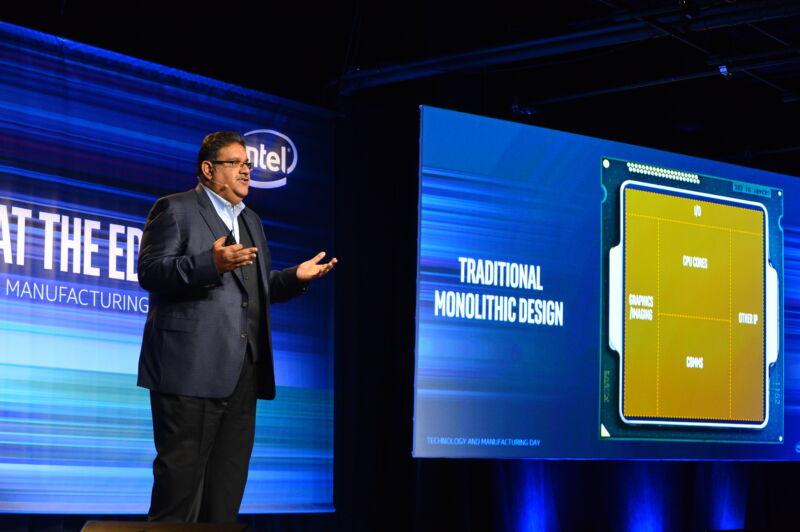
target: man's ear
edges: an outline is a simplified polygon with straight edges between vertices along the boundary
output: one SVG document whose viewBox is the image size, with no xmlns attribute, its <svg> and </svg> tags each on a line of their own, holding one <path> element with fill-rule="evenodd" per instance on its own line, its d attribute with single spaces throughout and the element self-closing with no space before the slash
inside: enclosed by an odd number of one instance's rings
<svg viewBox="0 0 800 532">
<path fill-rule="evenodd" d="M 208 181 L 212 180 L 213 164 L 209 161 L 203 161 L 201 164 L 201 170 L 202 174 L 200 177 L 205 180 Z"/>
</svg>

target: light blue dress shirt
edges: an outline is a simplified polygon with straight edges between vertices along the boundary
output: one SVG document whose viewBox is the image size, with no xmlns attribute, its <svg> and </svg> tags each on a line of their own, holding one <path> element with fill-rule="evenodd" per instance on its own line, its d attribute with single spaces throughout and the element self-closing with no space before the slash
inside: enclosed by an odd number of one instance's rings
<svg viewBox="0 0 800 532">
<path fill-rule="evenodd" d="M 243 201 L 235 205 L 226 200 L 204 185 L 203 186 L 217 213 L 229 230 L 232 230 L 236 242 L 240 244 L 239 225 L 236 221 L 239 215 L 246 208 Z"/>
</svg>

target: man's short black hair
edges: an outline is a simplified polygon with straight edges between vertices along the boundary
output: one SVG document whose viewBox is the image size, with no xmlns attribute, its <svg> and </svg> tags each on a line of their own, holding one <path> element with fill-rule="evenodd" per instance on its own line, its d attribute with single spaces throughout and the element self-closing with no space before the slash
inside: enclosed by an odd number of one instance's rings
<svg viewBox="0 0 800 532">
<path fill-rule="evenodd" d="M 221 149 L 231 144 L 237 143 L 246 148 L 245 140 L 240 133 L 225 131 L 208 134 L 204 139 L 198 154 L 196 171 L 199 179 L 203 177 L 201 166 L 203 161 L 209 161 L 216 160 Z"/>
</svg>

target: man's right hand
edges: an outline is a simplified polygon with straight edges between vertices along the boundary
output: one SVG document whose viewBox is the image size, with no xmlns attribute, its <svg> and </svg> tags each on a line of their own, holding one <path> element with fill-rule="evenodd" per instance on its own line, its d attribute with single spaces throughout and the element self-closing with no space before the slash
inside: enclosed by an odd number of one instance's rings
<svg viewBox="0 0 800 532">
<path fill-rule="evenodd" d="M 242 244 L 236 244 L 228 246 L 224 245 L 227 237 L 221 237 L 214 242 L 212 249 L 214 259 L 217 270 L 220 273 L 228 272 L 240 267 L 252 264 L 255 259 L 258 250 L 254 247 L 245 249 Z"/>
</svg>

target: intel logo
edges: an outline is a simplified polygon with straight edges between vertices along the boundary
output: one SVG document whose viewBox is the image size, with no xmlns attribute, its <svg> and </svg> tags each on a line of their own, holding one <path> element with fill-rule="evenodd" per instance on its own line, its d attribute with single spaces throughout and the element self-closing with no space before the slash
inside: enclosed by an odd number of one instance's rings
<svg viewBox="0 0 800 532">
<path fill-rule="evenodd" d="M 286 185 L 287 177 L 295 168 L 298 160 L 296 147 L 294 143 L 287 135 L 271 129 L 259 129 L 245 133 L 246 149 L 249 160 L 255 164 L 251 173 L 250 186 L 257 188 L 276 188 Z"/>
</svg>

